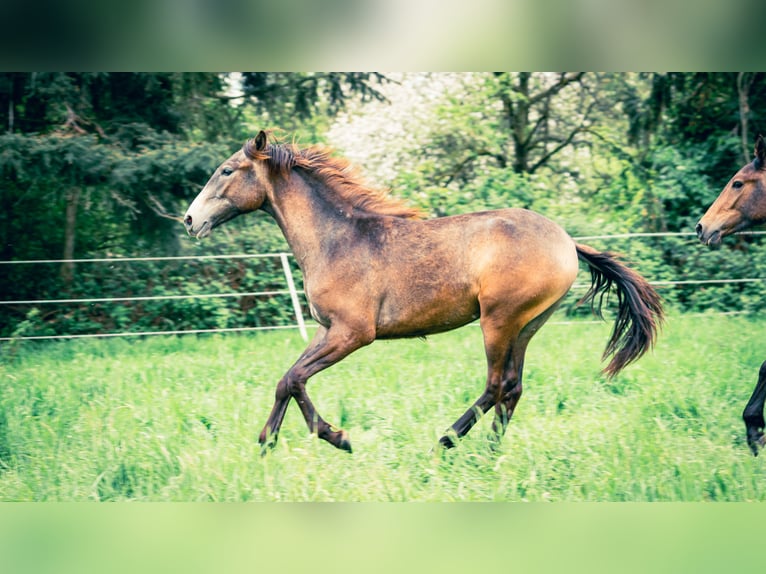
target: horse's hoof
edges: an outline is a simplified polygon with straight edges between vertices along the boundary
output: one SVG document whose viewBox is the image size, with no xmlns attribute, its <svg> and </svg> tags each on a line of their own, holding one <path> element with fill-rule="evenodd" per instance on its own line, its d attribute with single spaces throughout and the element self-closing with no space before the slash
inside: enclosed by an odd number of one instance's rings
<svg viewBox="0 0 766 574">
<path fill-rule="evenodd" d="M 265 443 L 260 445 L 260 453 L 261 457 L 264 457 L 274 451 L 276 444 L 275 442 L 268 442 L 270 443 Z"/>
<path fill-rule="evenodd" d="M 766 444 L 766 437 L 762 431 L 748 431 L 747 441 L 753 456 L 757 457 L 761 448 L 763 448 Z"/>
<path fill-rule="evenodd" d="M 277 440 L 277 436 L 272 434 L 267 435 L 259 437 L 259 442 L 261 450 L 261 456 L 264 456 L 275 449 Z"/>
<path fill-rule="evenodd" d="M 342 431 L 340 437 L 339 442 L 337 446 L 338 449 L 345 451 L 352 454 L 352 449 L 348 434 L 346 431 Z"/>
<path fill-rule="evenodd" d="M 439 440 L 439 445 L 446 449 L 453 448 L 457 446 L 457 444 L 453 438 L 448 435 L 443 435 Z"/>
</svg>

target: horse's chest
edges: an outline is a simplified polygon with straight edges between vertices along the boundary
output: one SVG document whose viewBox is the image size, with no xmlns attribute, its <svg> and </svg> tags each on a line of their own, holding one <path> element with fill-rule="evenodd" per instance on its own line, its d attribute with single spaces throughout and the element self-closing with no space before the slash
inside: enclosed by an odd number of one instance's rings
<svg viewBox="0 0 766 574">
<path fill-rule="evenodd" d="M 325 327 L 329 327 L 330 323 L 329 317 L 324 313 L 309 299 L 309 310 L 311 317 L 321 325 Z"/>
<path fill-rule="evenodd" d="M 370 306 L 370 298 L 375 296 L 366 288 L 363 282 L 358 281 L 350 285 L 338 281 L 334 283 L 305 283 L 309 311 L 313 319 L 323 326 L 328 327 L 340 318 L 347 321 L 350 315 L 361 317 L 368 314 Z"/>
</svg>

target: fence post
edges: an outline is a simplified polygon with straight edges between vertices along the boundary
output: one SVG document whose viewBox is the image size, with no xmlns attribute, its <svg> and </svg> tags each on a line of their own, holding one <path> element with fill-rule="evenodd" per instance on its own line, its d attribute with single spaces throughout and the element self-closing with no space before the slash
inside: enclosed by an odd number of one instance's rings
<svg viewBox="0 0 766 574">
<path fill-rule="evenodd" d="M 295 315 L 301 335 L 304 341 L 308 341 L 308 337 L 301 307 L 290 267 L 287 253 L 280 253 L 280 257 L 291 298 Z"/>
</svg>

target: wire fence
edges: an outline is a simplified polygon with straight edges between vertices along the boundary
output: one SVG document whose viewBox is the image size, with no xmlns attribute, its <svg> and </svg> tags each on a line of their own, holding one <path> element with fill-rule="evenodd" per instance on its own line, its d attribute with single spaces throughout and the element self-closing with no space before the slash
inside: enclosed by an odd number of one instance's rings
<svg viewBox="0 0 766 574">
<path fill-rule="evenodd" d="M 308 334 L 300 298 L 305 292 L 296 288 L 289 260 L 290 254 L 282 252 L 278 253 L 252 254 L 139 257 L 29 260 L 0 261 L 0 265 L 12 265 L 110 263 L 122 263 L 195 260 L 227 260 L 265 258 L 278 258 L 281 263 L 286 289 L 276 290 L 198 294 L 188 294 L 76 298 L 0 300 L 0 305 L 27 305 L 82 304 L 170 300 L 257 297 L 271 297 L 281 295 L 290 295 L 295 323 L 287 325 L 279 325 L 219 328 L 103 333 L 91 333 L 19 336 L 11 337 L 0 337 L 0 341 L 23 340 L 42 340 L 67 339 L 150 336 L 258 331 L 284 329 L 298 329 L 303 339 L 308 341 Z"/>
<path fill-rule="evenodd" d="M 304 340 L 308 339 L 307 327 L 300 296 L 305 296 L 305 292 L 296 288 L 289 261 L 290 253 L 262 253 L 257 254 L 207 255 L 144 257 L 26 260 L 0 261 L 0 265 L 26 265 L 148 262 L 194 260 L 226 260 L 268 258 L 279 258 L 282 266 L 286 289 L 277 290 L 199 294 L 176 294 L 166 295 L 44 299 L 0 300 L 0 305 L 75 305 L 99 303 L 132 302 L 166 300 L 259 297 L 290 295 L 295 324 L 201 329 L 166 330 L 129 332 L 64 334 L 6 337 L 0 337 L 0 341 L 23 340 L 39 340 L 149 336 L 243 332 L 288 329 L 298 329 Z M 764 282 L 766 277 L 674 280 L 663 280 L 649 281 L 653 286 L 661 288 L 685 285 L 719 285 Z M 603 235 L 594 235 L 573 237 L 577 241 L 645 238 L 656 237 L 695 237 L 693 232 L 665 232 L 661 233 L 634 233 Z M 575 283 L 571 288 L 576 290 L 590 288 L 590 283 Z M 766 231 L 740 232 L 743 235 L 766 235 Z M 572 321 L 561 321 L 559 323 L 568 324 Z"/>
</svg>

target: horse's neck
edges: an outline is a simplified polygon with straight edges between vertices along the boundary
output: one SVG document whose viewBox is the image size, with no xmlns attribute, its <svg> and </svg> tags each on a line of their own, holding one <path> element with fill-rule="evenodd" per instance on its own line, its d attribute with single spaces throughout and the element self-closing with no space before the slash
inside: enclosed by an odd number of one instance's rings
<svg viewBox="0 0 766 574">
<path fill-rule="evenodd" d="M 265 209 L 275 219 L 305 275 L 310 269 L 313 262 L 317 263 L 328 255 L 328 248 L 331 244 L 349 240 L 354 235 L 349 232 L 354 223 L 344 211 L 327 199 L 331 190 L 322 190 L 323 183 L 302 176 L 293 171 L 287 179 L 275 185 L 269 204 Z"/>
</svg>

